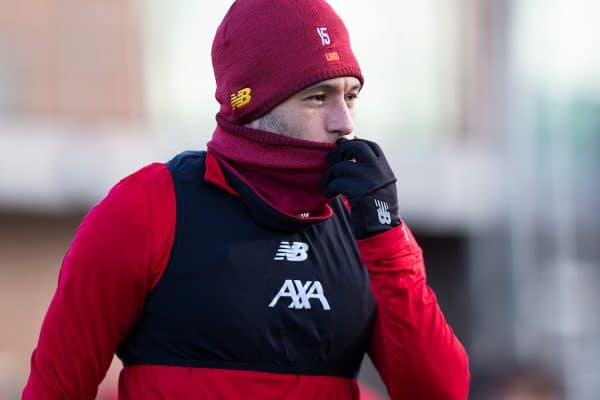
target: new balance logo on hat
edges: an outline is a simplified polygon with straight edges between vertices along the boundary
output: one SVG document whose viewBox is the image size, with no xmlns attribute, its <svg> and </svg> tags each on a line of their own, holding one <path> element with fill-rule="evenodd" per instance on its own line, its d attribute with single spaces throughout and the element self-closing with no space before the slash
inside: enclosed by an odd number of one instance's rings
<svg viewBox="0 0 600 400">
<path fill-rule="evenodd" d="M 311 309 L 310 299 L 316 299 L 320 301 L 323 310 L 328 311 L 330 310 L 330 306 L 324 294 L 323 287 L 319 281 L 307 281 L 304 283 L 300 280 L 293 280 L 289 279 L 285 280 L 280 290 L 272 300 L 268 306 L 272 308 L 276 306 L 278 301 L 282 297 L 287 297 L 291 299 L 291 302 L 288 306 L 288 308 L 299 309 Z"/>
<path fill-rule="evenodd" d="M 389 209 L 388 203 L 385 201 L 375 199 L 374 201 L 377 208 L 377 213 L 380 224 L 385 225 L 390 225 L 391 223 L 391 215 Z"/>
<path fill-rule="evenodd" d="M 243 88 L 245 89 L 238 90 L 237 93 L 232 93 L 230 96 L 230 102 L 233 109 L 237 109 L 250 103 L 252 97 L 251 94 L 252 91 L 251 88 Z"/>
<path fill-rule="evenodd" d="M 309 244 L 302 242 L 293 242 L 290 246 L 290 242 L 286 241 L 282 241 L 273 259 L 278 261 L 285 260 L 294 262 L 298 262 L 305 261 L 308 257 L 307 253 L 309 249 Z"/>
</svg>

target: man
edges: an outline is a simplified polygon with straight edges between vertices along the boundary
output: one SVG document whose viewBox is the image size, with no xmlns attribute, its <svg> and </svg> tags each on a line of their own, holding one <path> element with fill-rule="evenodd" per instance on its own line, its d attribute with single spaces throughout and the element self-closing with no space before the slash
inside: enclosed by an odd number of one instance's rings
<svg viewBox="0 0 600 400">
<path fill-rule="evenodd" d="M 399 214 L 395 180 L 379 145 L 354 137 L 355 102 L 364 80 L 351 49 L 347 31 L 336 13 L 322 0 L 239 0 L 233 4 L 216 32 L 212 52 L 220 109 L 208 152 L 186 152 L 165 164 L 153 163 L 121 181 L 85 218 L 64 260 L 57 290 L 49 308 L 31 361 L 31 371 L 23 399 L 93 399 L 115 352 L 124 363 L 118 387 L 120 399 L 359 399 L 356 378 L 364 354 L 369 353 L 393 399 L 465 399 L 469 382 L 467 355 L 443 317 L 432 290 L 426 285 L 422 253 Z"/>
</svg>

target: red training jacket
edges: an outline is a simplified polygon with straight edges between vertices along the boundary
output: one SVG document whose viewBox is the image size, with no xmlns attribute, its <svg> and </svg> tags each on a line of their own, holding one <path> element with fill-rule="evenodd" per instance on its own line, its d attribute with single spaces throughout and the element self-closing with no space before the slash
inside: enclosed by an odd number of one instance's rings
<svg viewBox="0 0 600 400">
<path fill-rule="evenodd" d="M 119 182 L 101 202 L 92 208 L 81 224 L 63 262 L 56 291 L 43 322 L 37 347 L 31 357 L 31 370 L 22 398 L 26 400 L 51 399 L 94 399 L 118 345 L 134 326 L 141 313 L 146 296 L 161 278 L 168 261 L 175 230 L 175 196 L 171 175 L 164 164 L 156 163 L 145 167 Z M 470 378 L 467 354 L 443 316 L 433 292 L 427 284 L 422 252 L 405 223 L 384 233 L 357 242 L 363 262 L 369 271 L 372 291 L 377 303 L 377 314 L 369 354 L 393 400 L 467 399 Z M 358 399 L 360 395 L 356 380 L 337 377 L 282 374 L 253 371 L 142 365 L 122 369 L 119 381 L 119 400 L 174 399 Z M 233 189 L 226 183 L 217 163 L 208 154 L 205 178 L 232 193 Z"/>
</svg>

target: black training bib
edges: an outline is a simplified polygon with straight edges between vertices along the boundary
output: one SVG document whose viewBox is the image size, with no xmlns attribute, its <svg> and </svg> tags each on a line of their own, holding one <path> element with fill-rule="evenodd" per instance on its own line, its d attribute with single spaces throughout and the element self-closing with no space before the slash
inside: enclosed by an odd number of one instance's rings
<svg viewBox="0 0 600 400">
<path fill-rule="evenodd" d="M 235 176 L 224 171 L 230 184 L 242 195 L 240 199 L 203 180 L 205 152 L 185 152 L 167 163 L 173 177 L 176 196 L 176 232 L 170 259 L 164 274 L 153 291 L 148 295 L 141 318 L 129 336 L 120 346 L 117 353 L 125 365 L 148 364 L 254 370 L 274 372 L 355 377 L 370 340 L 375 311 L 375 303 L 370 290 L 367 270 L 360 261 L 357 248 L 351 233 L 348 212 L 339 198 L 331 204 L 334 214 L 326 221 L 309 223 L 282 215 L 263 202 Z"/>
</svg>

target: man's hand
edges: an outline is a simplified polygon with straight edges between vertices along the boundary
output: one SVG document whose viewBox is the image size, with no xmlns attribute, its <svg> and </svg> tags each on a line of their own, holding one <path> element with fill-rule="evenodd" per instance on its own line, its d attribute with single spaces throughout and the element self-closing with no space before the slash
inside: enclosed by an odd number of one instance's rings
<svg viewBox="0 0 600 400">
<path fill-rule="evenodd" d="M 322 177 L 322 181 L 327 198 L 340 194 L 344 194 L 350 203 L 353 232 L 356 238 L 361 239 L 380 233 L 400 224 L 396 187 L 396 179 L 381 149 L 376 143 L 361 139 L 350 140 L 340 139 L 336 142 L 336 148 L 327 154 L 327 161 L 331 166 Z"/>
</svg>

